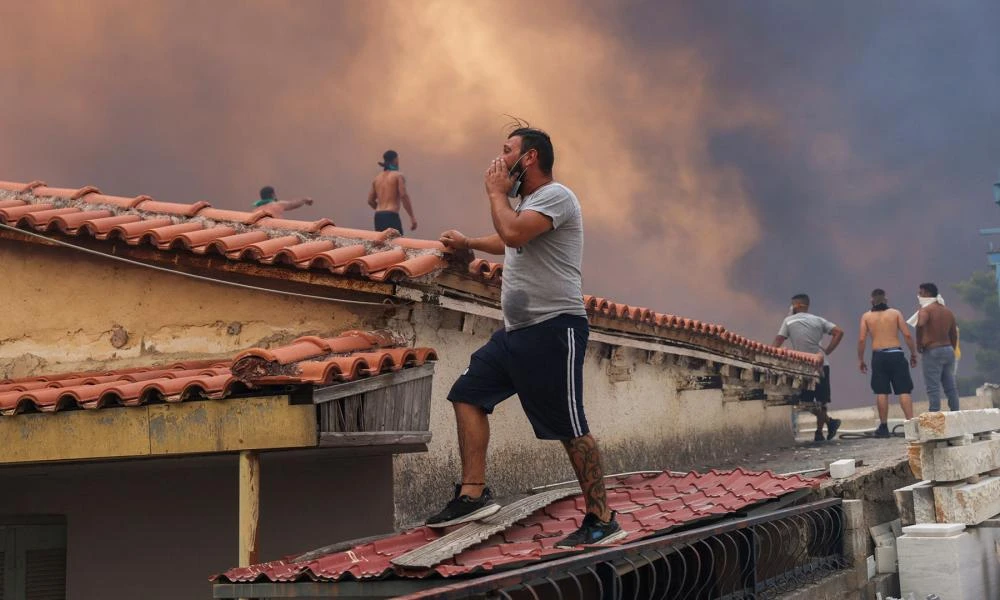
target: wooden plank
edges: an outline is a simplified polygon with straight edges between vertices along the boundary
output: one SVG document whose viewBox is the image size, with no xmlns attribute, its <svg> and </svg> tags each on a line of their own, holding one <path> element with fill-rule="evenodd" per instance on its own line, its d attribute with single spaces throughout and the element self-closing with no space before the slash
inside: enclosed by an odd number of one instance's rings
<svg viewBox="0 0 1000 600">
<path fill-rule="evenodd" d="M 286 396 L 274 396 L 158 405 L 149 406 L 149 454 L 162 455 L 232 451 L 274 448 L 316 447 L 317 415 L 314 405 L 289 405 Z"/>
<path fill-rule="evenodd" d="M 258 542 L 260 472 L 259 455 L 253 451 L 242 451 L 239 456 L 239 547 L 238 566 L 243 567 L 258 563 L 259 548 Z"/>
<path fill-rule="evenodd" d="M 111 408 L 96 410 L 81 410 L 46 414 L 42 413 L 26 414 L 0 418 L 0 464 L 140 456 L 150 455 L 148 409 L 144 406 L 132 408 Z"/>
<path fill-rule="evenodd" d="M 431 361 L 420 366 L 409 368 L 405 368 L 397 372 L 374 376 L 365 379 L 323 387 L 319 387 L 314 390 L 313 401 L 318 404 L 394 385 L 427 377 L 432 377 L 434 370 L 434 365 Z"/>
<path fill-rule="evenodd" d="M 433 435 L 428 431 L 381 431 L 377 432 L 321 432 L 319 442 L 319 447 L 343 447 L 389 445 L 427 444 L 431 439 Z"/>
<path fill-rule="evenodd" d="M 467 524 L 458 529 L 420 547 L 390 560 L 392 564 L 405 567 L 429 568 L 451 557 L 501 531 L 538 510 L 560 499 L 581 493 L 578 486 L 574 488 L 562 488 L 536 494 L 504 506 L 496 513 L 485 519 Z"/>
<path fill-rule="evenodd" d="M 158 456 L 200 453 L 232 452 L 240 450 L 317 447 L 317 415 L 314 405 L 289 405 L 287 396 L 271 396 L 91 410 L 62 411 L 52 414 L 27 414 L 0 418 L 0 464 L 65 461 Z"/>
</svg>

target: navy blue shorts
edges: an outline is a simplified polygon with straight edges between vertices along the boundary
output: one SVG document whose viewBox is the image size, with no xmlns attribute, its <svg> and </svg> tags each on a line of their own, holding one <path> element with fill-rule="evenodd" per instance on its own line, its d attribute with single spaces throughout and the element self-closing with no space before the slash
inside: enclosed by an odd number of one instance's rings
<svg viewBox="0 0 1000 600">
<path fill-rule="evenodd" d="M 585 316 L 561 315 L 538 324 L 509 332 L 503 329 L 494 333 L 486 344 L 473 353 L 468 369 L 455 382 L 448 396 L 449 401 L 476 405 L 490 415 L 498 404 L 516 393 L 538 439 L 569 440 L 589 433 L 582 400 L 583 364 L 589 333 L 589 325 Z"/>
<path fill-rule="evenodd" d="M 374 230 L 380 232 L 390 228 L 395 229 L 401 233 L 403 233 L 403 226 L 398 212 L 392 211 L 376 211 L 374 214 Z"/>
</svg>

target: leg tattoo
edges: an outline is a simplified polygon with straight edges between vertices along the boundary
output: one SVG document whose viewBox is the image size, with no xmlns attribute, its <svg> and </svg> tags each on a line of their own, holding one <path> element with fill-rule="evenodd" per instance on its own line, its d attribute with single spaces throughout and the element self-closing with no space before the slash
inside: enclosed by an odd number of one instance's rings
<svg viewBox="0 0 1000 600">
<path fill-rule="evenodd" d="M 607 506 L 606 492 L 599 450 L 596 442 L 591 435 L 587 435 L 563 442 L 583 492 L 588 512 L 594 513 L 603 521 L 610 519 L 610 512 Z"/>
</svg>

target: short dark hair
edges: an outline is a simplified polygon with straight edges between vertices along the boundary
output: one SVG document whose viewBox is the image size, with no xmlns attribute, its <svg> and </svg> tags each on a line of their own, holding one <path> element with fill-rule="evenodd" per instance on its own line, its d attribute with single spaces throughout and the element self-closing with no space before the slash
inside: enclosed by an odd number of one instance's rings
<svg viewBox="0 0 1000 600">
<path fill-rule="evenodd" d="M 810 305 L 810 297 L 804 293 L 794 295 L 791 299 L 793 301 L 798 301 L 806 305 Z"/>
<path fill-rule="evenodd" d="M 873 306 L 887 306 L 886 292 L 880 288 L 875 288 L 871 294 L 871 298 L 873 302 Z"/>
<path fill-rule="evenodd" d="M 509 133 L 507 139 L 517 137 L 521 137 L 521 153 L 522 155 L 531 150 L 536 150 L 541 171 L 546 175 L 551 175 L 554 163 L 554 149 L 549 135 L 541 129 L 533 128 L 524 123 L 523 127 L 519 121 L 518 126 Z"/>
<path fill-rule="evenodd" d="M 883 289 L 879 288 L 875 288 L 871 293 L 871 297 L 874 298 L 878 296 L 884 296 L 887 294 L 886 293 Z"/>
<path fill-rule="evenodd" d="M 919 285 L 919 289 L 928 293 L 932 297 L 937 297 L 939 294 L 938 287 L 933 283 L 922 283 Z"/>
<path fill-rule="evenodd" d="M 262 200 L 270 200 L 275 199 L 276 195 L 275 189 L 271 186 L 266 186 L 261 188 L 259 193 Z"/>
</svg>

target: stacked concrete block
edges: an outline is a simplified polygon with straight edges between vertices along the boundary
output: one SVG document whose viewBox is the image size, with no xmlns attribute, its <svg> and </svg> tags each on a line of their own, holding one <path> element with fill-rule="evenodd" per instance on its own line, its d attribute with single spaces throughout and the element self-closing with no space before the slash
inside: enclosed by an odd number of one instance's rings
<svg viewBox="0 0 1000 600">
<path fill-rule="evenodd" d="M 927 522 L 977 524 L 1000 512 L 1000 409 L 925 413 L 905 424 L 906 437 L 910 444 L 908 451 L 911 470 L 922 482 L 896 491 L 896 498 L 904 524 L 915 524 Z M 929 498 L 932 498 L 933 512 L 927 511 Z"/>
<path fill-rule="evenodd" d="M 921 598 L 934 593 L 950 600 L 979 598 L 1000 600 L 1000 567 L 996 545 L 1000 538 L 1000 528 L 985 526 L 1000 510 L 1000 408 L 965 411 L 925 413 L 907 422 L 905 427 L 911 471 L 923 481 L 894 491 L 905 533 L 897 542 L 898 567 L 902 594 L 912 593 Z"/>
</svg>

